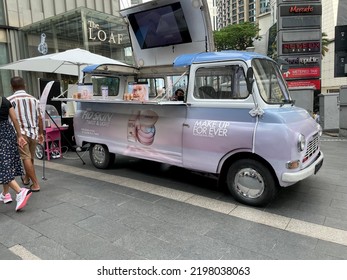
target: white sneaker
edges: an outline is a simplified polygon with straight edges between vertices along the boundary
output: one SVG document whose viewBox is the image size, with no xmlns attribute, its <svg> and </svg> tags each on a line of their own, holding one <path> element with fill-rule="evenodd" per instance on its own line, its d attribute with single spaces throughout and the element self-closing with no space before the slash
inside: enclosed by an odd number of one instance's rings
<svg viewBox="0 0 347 280">
<path fill-rule="evenodd" d="M 2 201 L 5 203 L 3 204 L 11 203 L 13 201 L 10 193 L 6 193 L 4 196 L 2 192 L 0 195 L 0 201 Z"/>
<path fill-rule="evenodd" d="M 31 190 L 30 190 L 26 188 L 22 188 L 20 192 L 16 196 L 17 205 L 16 206 L 16 211 L 17 211 L 23 208 L 26 204 L 28 200 L 32 194 Z"/>
</svg>

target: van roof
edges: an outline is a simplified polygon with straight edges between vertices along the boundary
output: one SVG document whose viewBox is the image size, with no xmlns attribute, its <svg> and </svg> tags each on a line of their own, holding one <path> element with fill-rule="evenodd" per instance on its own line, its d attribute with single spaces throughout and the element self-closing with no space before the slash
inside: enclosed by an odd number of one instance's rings
<svg viewBox="0 0 347 280">
<path fill-rule="evenodd" d="M 259 53 L 243 51 L 223 51 L 219 52 L 208 52 L 188 54 L 184 54 L 179 56 L 174 60 L 173 65 L 175 67 L 187 67 L 195 63 L 207 62 L 211 62 L 231 60 L 242 60 L 246 61 L 250 60 L 254 58 L 264 58 L 272 60 L 268 57 Z"/>
</svg>

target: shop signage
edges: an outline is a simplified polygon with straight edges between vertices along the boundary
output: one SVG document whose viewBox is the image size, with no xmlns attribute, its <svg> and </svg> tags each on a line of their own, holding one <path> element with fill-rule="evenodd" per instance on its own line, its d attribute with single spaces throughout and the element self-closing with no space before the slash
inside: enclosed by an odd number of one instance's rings
<svg viewBox="0 0 347 280">
<path fill-rule="evenodd" d="M 297 56 L 299 57 L 294 56 L 292 57 L 290 57 L 284 58 L 285 61 L 292 65 L 295 64 L 299 65 L 300 64 L 306 65 L 311 64 L 318 64 L 320 61 L 320 57 L 316 56 Z"/>
<path fill-rule="evenodd" d="M 347 51 L 347 24 L 345 25 L 335 26 L 335 52 L 340 51 Z"/>
<path fill-rule="evenodd" d="M 89 19 L 88 24 L 88 39 L 90 40 L 104 42 L 115 44 L 121 44 L 123 39 L 123 34 L 117 34 L 115 35 L 112 31 L 110 32 L 106 32 L 105 30 L 101 29 L 100 25 Z"/>
<path fill-rule="evenodd" d="M 320 78 L 320 67 L 318 66 L 314 66 L 316 67 L 296 68 L 289 68 L 289 70 L 287 72 L 283 73 L 283 77 L 286 79 L 295 79 L 314 78 Z"/>
<path fill-rule="evenodd" d="M 307 15 L 322 15 L 322 6 L 320 5 L 288 5 L 284 6 L 281 6 L 280 9 L 280 15 L 283 16 L 288 16 Z"/>
<path fill-rule="evenodd" d="M 315 87 L 316 90 L 320 90 L 321 88 L 321 83 L 320 79 L 311 79 L 307 80 L 301 80 L 287 81 L 287 84 L 288 88 L 301 87 L 308 87 L 312 86 Z"/>
<path fill-rule="evenodd" d="M 281 28 L 286 28 L 284 29 L 290 28 L 294 29 L 299 28 L 300 30 L 304 29 L 303 26 L 305 26 L 305 28 L 320 28 L 321 24 L 321 16 L 311 16 L 305 15 L 303 16 L 281 17 L 279 21 Z"/>
<path fill-rule="evenodd" d="M 41 35 L 41 40 L 39 45 L 38 46 L 38 50 L 41 54 L 46 55 L 48 52 L 48 46 L 45 40 L 46 40 L 46 35 L 47 34 L 43 33 Z"/>
<path fill-rule="evenodd" d="M 320 52 L 320 42 L 296 42 L 294 43 L 283 43 L 282 46 L 282 52 L 283 54 L 296 53 L 309 53 Z"/>
</svg>

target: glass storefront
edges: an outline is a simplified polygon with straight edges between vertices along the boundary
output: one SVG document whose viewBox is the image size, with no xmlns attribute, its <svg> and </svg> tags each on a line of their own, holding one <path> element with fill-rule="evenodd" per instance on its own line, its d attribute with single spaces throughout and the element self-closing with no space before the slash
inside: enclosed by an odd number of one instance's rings
<svg viewBox="0 0 347 280">
<path fill-rule="evenodd" d="M 3 0 L 0 4 L 0 25 L 5 25 L 5 21 L 4 10 L 4 5 Z"/>
<path fill-rule="evenodd" d="M 114 16 L 86 8 L 81 7 L 60 15 L 37 22 L 22 28 L 17 33 L 19 45 L 18 48 L 22 58 L 28 58 L 50 54 L 76 48 L 80 48 L 113 59 L 132 65 L 134 64 L 130 41 L 126 24 L 121 16 Z M 62 85 L 62 90 L 66 90 L 68 85 L 77 82 L 77 76 L 57 75 L 59 74 L 32 72 L 24 72 L 21 74 L 31 81 L 29 89 L 37 93 L 38 89 L 35 80 L 42 78 L 48 80 L 59 80 Z M 5 43 L 4 47 L 0 49 L 2 58 L 9 58 L 3 54 L 7 48 Z M 1 61 L 2 65 L 8 63 L 8 61 Z M 14 42 L 8 42 L 9 47 Z M 12 73 L 9 71 L 1 70 L 7 73 Z"/>
<path fill-rule="evenodd" d="M 0 95 L 7 96 L 11 95 L 12 91 L 9 82 L 11 77 L 9 71 L 2 71 L 1 75 L 0 76 L 0 90 L 4 91 Z M 7 45 L 3 43 L 0 43 L 0 65 L 5 64 L 7 63 L 8 59 Z"/>
<path fill-rule="evenodd" d="M 67 12 L 62 15 L 51 18 L 32 24 L 29 26 L 21 29 L 26 36 L 28 47 L 28 57 L 50 53 L 59 52 L 75 48 L 80 48 L 88 50 L 94 53 L 98 54 L 130 64 L 133 64 L 132 56 L 129 52 L 130 46 L 130 41 L 126 25 L 121 16 L 118 17 L 81 7 L 77 9 Z"/>
</svg>

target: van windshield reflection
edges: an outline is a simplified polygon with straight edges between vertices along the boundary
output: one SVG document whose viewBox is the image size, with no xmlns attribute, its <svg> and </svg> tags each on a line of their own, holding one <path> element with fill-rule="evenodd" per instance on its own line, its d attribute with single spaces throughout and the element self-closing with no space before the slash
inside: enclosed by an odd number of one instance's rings
<svg viewBox="0 0 347 280">
<path fill-rule="evenodd" d="M 264 59 L 253 59 L 252 64 L 255 78 L 260 94 L 262 98 L 266 103 L 273 104 L 294 104 L 290 97 L 284 80 L 279 69 L 276 64 L 272 61 Z"/>
</svg>

